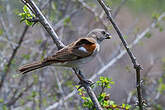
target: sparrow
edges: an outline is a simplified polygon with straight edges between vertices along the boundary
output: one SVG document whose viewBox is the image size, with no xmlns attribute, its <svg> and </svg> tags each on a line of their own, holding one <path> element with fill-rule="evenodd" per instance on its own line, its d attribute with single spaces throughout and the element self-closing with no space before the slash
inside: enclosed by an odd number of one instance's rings
<svg viewBox="0 0 165 110">
<path fill-rule="evenodd" d="M 100 48 L 100 44 L 106 39 L 110 39 L 112 35 L 103 29 L 95 29 L 93 30 L 87 34 L 87 37 L 82 37 L 61 49 L 59 50 L 53 55 L 43 59 L 40 61 L 36 61 L 30 64 L 26 64 L 20 67 L 19 70 L 22 74 L 24 74 L 37 69 L 48 66 L 54 64 L 55 66 L 59 66 L 75 68 L 81 66 L 79 65 L 84 64 L 92 60 L 96 55 L 99 52 Z"/>
</svg>

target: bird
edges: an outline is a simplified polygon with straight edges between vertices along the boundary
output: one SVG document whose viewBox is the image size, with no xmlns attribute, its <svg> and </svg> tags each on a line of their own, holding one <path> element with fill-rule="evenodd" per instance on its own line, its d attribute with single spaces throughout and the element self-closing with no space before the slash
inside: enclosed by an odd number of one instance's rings
<svg viewBox="0 0 165 110">
<path fill-rule="evenodd" d="M 45 58 L 40 60 L 41 61 L 35 61 L 29 64 L 26 64 L 22 66 L 20 66 L 18 70 L 20 71 L 20 73 L 24 74 L 34 70 L 48 66 L 54 64 L 52 65 L 59 66 L 75 68 L 80 67 L 80 65 L 85 64 L 92 60 L 97 54 L 100 50 L 100 46 L 102 42 L 106 39 L 111 39 L 111 34 L 106 31 L 107 30 L 101 29 L 96 28 L 89 32 L 86 37 L 82 37 L 75 41 L 74 41 L 68 45 L 63 48 L 59 50 L 54 54 Z"/>
</svg>

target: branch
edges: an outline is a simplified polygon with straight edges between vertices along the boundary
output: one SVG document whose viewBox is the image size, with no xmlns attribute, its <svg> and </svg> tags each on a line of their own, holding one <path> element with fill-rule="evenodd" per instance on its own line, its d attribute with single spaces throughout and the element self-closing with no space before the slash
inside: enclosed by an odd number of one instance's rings
<svg viewBox="0 0 165 110">
<path fill-rule="evenodd" d="M 23 33 L 21 35 L 20 39 L 19 39 L 18 44 L 15 44 L 17 46 L 13 50 L 11 57 L 9 58 L 9 60 L 5 69 L 5 72 L 3 74 L 1 79 L 1 82 L 0 82 L 0 90 L 3 85 L 4 82 L 6 77 L 6 78 L 9 71 L 10 71 L 10 66 L 11 66 L 11 63 L 13 60 L 19 48 L 19 49 L 23 41 L 24 38 L 27 31 L 29 29 L 29 26 L 26 25 L 26 26 L 24 27 Z M 15 98 L 15 96 L 18 91 L 18 88 L 14 91 L 13 96 L 11 97 L 11 100 L 9 102 L 12 102 L 14 104 L 21 97 Z M 23 75 L 19 82 L 18 85 L 20 85 L 23 80 L 24 80 L 24 76 Z M 15 102 L 13 101 L 13 102 L 11 100 L 13 100 L 16 99 Z M 45 7 L 42 7 L 43 10 Z M 6 31 L 5 25 L 4 27 Z M 4 25 L 4 23 L 2 23 Z M 45 4 L 46 5 L 46 4 Z M 13 42 L 12 42 L 13 43 Z M 14 103 L 13 102 L 14 102 Z M 9 104 L 10 105 L 10 104 Z"/>
<path fill-rule="evenodd" d="M 90 79 L 91 80 L 93 80 L 102 74 L 109 68 L 111 67 L 120 59 L 126 54 L 126 50 L 124 49 L 125 50 L 121 50 L 121 52 L 112 59 L 109 61 L 108 62 L 108 63 L 94 74 Z M 142 38 L 144 38 L 147 33 L 151 31 L 151 29 L 155 27 L 155 25 L 159 22 L 165 17 L 165 13 L 162 13 L 160 17 L 159 17 L 157 21 L 152 22 L 151 25 L 148 26 L 142 33 L 138 34 L 136 38 L 129 46 L 131 48 L 137 44 Z M 45 110 L 49 110 L 54 109 L 63 103 L 63 101 L 65 101 L 69 99 L 76 94 L 76 90 L 74 90 L 65 97 L 64 98 L 63 100 L 59 100 L 59 101 L 53 104 L 46 108 L 48 109 Z"/>
<path fill-rule="evenodd" d="M 128 0 L 122 0 L 118 7 L 116 8 L 112 14 L 112 17 L 115 18 L 116 18 L 117 15 L 121 8 L 127 1 Z"/>
<path fill-rule="evenodd" d="M 90 86 L 93 84 L 91 81 L 87 80 L 86 79 L 82 73 L 79 69 L 80 68 L 72 68 L 76 75 L 80 81 L 79 85 L 80 83 L 80 87 L 78 89 L 82 87 L 84 87 L 86 89 L 87 93 L 91 99 L 93 103 L 95 108 L 97 109 L 95 110 L 103 110 L 100 104 L 99 103 L 99 102 L 95 94 Z"/>
<path fill-rule="evenodd" d="M 93 17 L 96 17 L 102 25 L 106 28 L 107 28 L 106 23 L 105 23 L 100 15 L 96 10 L 96 8 L 91 7 L 87 4 L 86 4 L 84 0 L 77 0 L 77 2 L 79 2 L 83 7 L 84 8 L 90 12 L 95 16 Z"/>
<path fill-rule="evenodd" d="M 10 99 L 6 104 L 7 106 L 14 105 L 16 101 L 20 98 L 19 95 L 17 97 L 19 98 L 16 98 L 17 93 L 18 95 L 19 89 L 20 88 L 16 88 L 13 93 Z M 24 79 L 25 79 L 26 75 L 23 75 L 19 80 L 17 85 L 19 85 L 20 86 Z M 19 94 L 21 94 L 20 92 Z M 23 94 L 22 93 L 22 95 L 23 95 Z"/>
<path fill-rule="evenodd" d="M 127 51 L 127 52 L 129 55 L 131 59 L 135 69 L 140 67 L 140 66 L 137 62 L 135 57 L 131 51 L 130 50 L 126 41 L 123 37 L 124 36 L 121 32 L 119 28 L 115 22 L 114 21 L 111 15 L 111 14 L 106 6 L 102 0 L 97 0 L 100 4 L 104 10 L 107 15 L 108 18 L 112 24 L 116 31 L 124 46 Z"/>
<path fill-rule="evenodd" d="M 61 95 L 62 95 L 62 99 L 64 99 L 65 95 L 62 87 L 61 82 L 58 75 L 57 76 L 57 72 L 54 72 L 53 70 L 53 72 L 55 76 L 58 87 Z M 67 109 L 68 105 L 68 104 L 64 102 L 63 104 L 65 109 Z"/>
<path fill-rule="evenodd" d="M 16 103 L 17 100 L 22 97 L 24 93 L 30 89 L 33 85 L 33 81 L 30 85 L 26 85 L 28 86 L 24 89 L 22 89 L 24 90 L 17 95 L 17 96 L 12 98 L 12 100 L 11 100 L 4 105 L 9 106 L 10 106 Z"/>
<path fill-rule="evenodd" d="M 25 5 L 29 6 L 32 12 L 35 12 L 33 13 L 37 16 L 35 17 L 38 17 L 39 21 L 43 26 L 49 34 L 58 48 L 59 49 L 63 48 L 65 46 L 59 39 L 57 35 L 51 26 L 43 15 L 39 9 L 32 0 L 22 0 L 22 1 Z M 94 93 L 89 84 L 87 84 L 81 79 L 85 79 L 85 78 L 82 74 L 78 73 L 75 72 L 75 73 L 79 79 L 83 86 L 86 90 L 89 96 L 94 104 L 94 105 L 96 108 L 96 110 L 102 110 L 101 106 L 98 101 L 95 94 Z M 80 73 L 80 70 L 79 71 Z"/>
<path fill-rule="evenodd" d="M 76 89 L 74 90 L 62 99 L 61 99 L 57 102 L 47 107 L 46 110 L 53 110 L 54 109 L 60 105 L 62 105 L 64 102 L 65 101 L 72 97 L 73 95 L 77 93 L 77 90 Z"/>
<path fill-rule="evenodd" d="M 60 49 L 64 47 L 65 45 L 61 42 L 53 28 L 49 23 L 45 17 L 40 10 L 32 0 L 22 0 L 25 5 L 32 7 L 30 8 L 32 12 L 35 12 L 33 13 L 37 16 L 35 17 L 38 17 L 39 21 L 45 29 L 49 34 L 56 45 L 58 49 Z"/>
<path fill-rule="evenodd" d="M 143 104 L 142 100 L 141 87 L 140 70 L 142 69 L 140 64 L 137 63 L 139 62 L 137 62 L 135 57 L 131 51 L 130 50 L 126 41 L 123 37 L 124 36 L 121 32 L 119 28 L 115 22 L 114 21 L 111 14 L 108 9 L 107 7 L 102 0 L 97 0 L 102 7 L 105 12 L 106 13 L 108 18 L 112 24 L 117 33 L 123 44 L 128 54 L 131 59 L 132 62 L 134 66 L 134 68 L 136 71 L 136 78 L 137 86 L 138 100 L 138 105 L 140 109 L 141 110 L 143 110 Z"/>
<path fill-rule="evenodd" d="M 20 38 L 18 44 L 13 51 L 13 52 L 7 64 L 3 73 L 1 77 L 0 86 L 0 91 L 2 87 L 6 77 L 8 73 L 12 62 L 18 50 L 21 45 L 27 31 L 29 27 L 29 26 L 26 25 L 24 29 L 23 33 L 22 33 Z"/>
</svg>

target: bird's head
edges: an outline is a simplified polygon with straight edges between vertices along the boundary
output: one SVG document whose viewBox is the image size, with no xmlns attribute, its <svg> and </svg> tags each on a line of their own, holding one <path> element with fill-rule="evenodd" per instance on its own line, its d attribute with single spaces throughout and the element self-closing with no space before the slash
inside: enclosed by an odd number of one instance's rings
<svg viewBox="0 0 165 110">
<path fill-rule="evenodd" d="M 92 30 L 91 32 L 89 32 L 87 36 L 90 37 L 94 38 L 97 42 L 98 43 L 100 44 L 103 40 L 107 39 L 111 39 L 111 34 L 106 31 L 103 29 L 96 29 Z"/>
</svg>

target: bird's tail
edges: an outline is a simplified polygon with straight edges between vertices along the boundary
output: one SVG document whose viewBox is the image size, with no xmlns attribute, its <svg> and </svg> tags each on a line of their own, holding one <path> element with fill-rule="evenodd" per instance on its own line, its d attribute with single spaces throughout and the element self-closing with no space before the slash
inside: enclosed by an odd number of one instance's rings
<svg viewBox="0 0 165 110">
<path fill-rule="evenodd" d="M 20 67 L 19 70 L 22 74 L 24 74 L 31 71 L 44 67 L 52 64 L 54 62 L 47 62 L 37 61 L 30 64 L 27 64 Z"/>
</svg>

